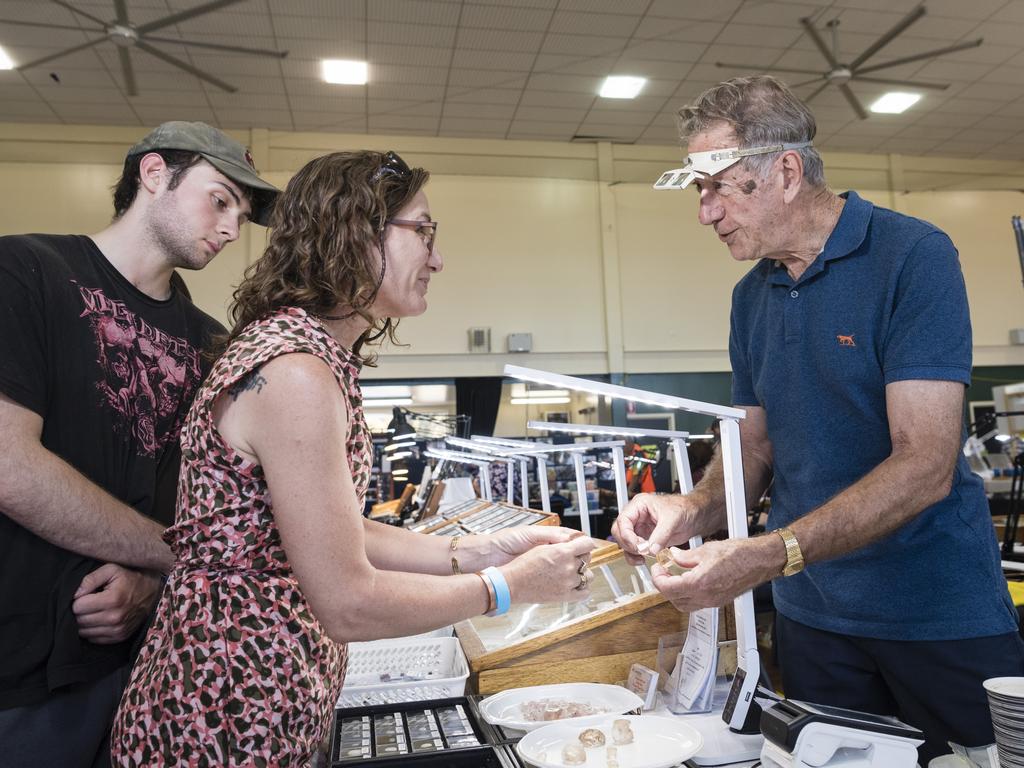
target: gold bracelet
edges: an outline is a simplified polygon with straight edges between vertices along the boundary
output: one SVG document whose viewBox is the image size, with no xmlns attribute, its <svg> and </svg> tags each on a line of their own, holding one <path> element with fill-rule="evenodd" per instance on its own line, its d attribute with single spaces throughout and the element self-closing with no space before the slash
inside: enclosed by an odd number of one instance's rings
<svg viewBox="0 0 1024 768">
<path fill-rule="evenodd" d="M 453 554 L 451 558 L 451 564 L 453 575 L 460 575 L 462 572 L 458 560 Z M 450 545 L 450 552 L 453 553 L 456 551 L 461 535 L 456 535 L 452 537 Z"/>
<path fill-rule="evenodd" d="M 497 610 L 497 600 L 494 588 L 488 577 L 478 571 L 476 574 L 481 580 L 483 582 L 488 594 L 488 606 L 485 615 L 488 615 Z"/>
</svg>

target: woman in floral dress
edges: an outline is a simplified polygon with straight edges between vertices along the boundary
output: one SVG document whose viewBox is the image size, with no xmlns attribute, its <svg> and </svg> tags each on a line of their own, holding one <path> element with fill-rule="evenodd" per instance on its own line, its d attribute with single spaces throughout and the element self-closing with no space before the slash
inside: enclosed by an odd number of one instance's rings
<svg viewBox="0 0 1024 768">
<path fill-rule="evenodd" d="M 486 581 L 475 572 L 498 565 L 515 602 L 573 601 L 587 598 L 585 568 L 593 542 L 566 529 L 533 526 L 459 540 L 457 554 L 463 575 L 453 575 L 449 538 L 420 535 L 364 519 L 361 514 L 372 458 L 370 436 L 363 417 L 358 378 L 369 344 L 393 334 L 397 318 L 422 314 L 429 282 L 443 268 L 424 188 L 428 173 L 408 167 L 395 153 L 341 152 L 313 160 L 297 173 L 277 202 L 267 252 L 248 269 L 232 303 L 233 327 L 222 354 L 194 402 L 182 433 L 182 461 L 176 522 L 164 535 L 177 558 L 116 716 L 112 736 L 112 762 L 118 766 L 307 766 L 325 739 L 344 677 L 347 642 L 420 633 L 485 612 L 492 603 Z"/>
</svg>

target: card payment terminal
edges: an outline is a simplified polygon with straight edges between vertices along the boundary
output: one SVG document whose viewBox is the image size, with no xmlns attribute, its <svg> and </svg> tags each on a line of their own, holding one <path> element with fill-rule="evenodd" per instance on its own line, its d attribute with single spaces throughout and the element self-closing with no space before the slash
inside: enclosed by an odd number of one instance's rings
<svg viewBox="0 0 1024 768">
<path fill-rule="evenodd" d="M 895 718 L 791 700 L 784 700 L 762 711 L 760 723 L 765 740 L 761 755 L 762 764 L 766 768 L 887 768 L 915 768 L 917 761 L 917 746 L 923 743 L 923 732 Z"/>
</svg>

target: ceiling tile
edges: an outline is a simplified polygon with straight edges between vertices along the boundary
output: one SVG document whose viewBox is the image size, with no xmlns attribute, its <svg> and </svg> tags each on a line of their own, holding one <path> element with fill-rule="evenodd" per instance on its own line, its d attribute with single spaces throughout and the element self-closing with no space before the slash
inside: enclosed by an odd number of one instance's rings
<svg viewBox="0 0 1024 768">
<path fill-rule="evenodd" d="M 523 72 L 530 72 L 536 58 L 536 53 L 529 52 L 521 53 L 474 50 L 460 48 L 455 51 L 452 60 L 452 67 L 488 69 Z"/>
<path fill-rule="evenodd" d="M 623 52 L 635 58 L 676 62 L 697 62 L 707 49 L 707 45 L 702 43 L 678 42 L 654 40 L 633 41 Z"/>
<path fill-rule="evenodd" d="M 239 109 L 222 109 L 215 107 L 214 110 L 219 124 L 223 127 L 233 127 L 238 128 L 259 127 L 283 130 L 294 130 L 294 124 L 290 112 L 286 110 L 254 109 L 243 110 Z"/>
<path fill-rule="evenodd" d="M 631 35 L 639 23 L 638 15 L 629 15 L 558 10 L 553 16 L 549 30 L 553 33 L 564 33 L 576 35 L 594 35 L 619 37 Z"/>
<path fill-rule="evenodd" d="M 491 88 L 475 88 L 449 87 L 447 94 L 447 103 L 515 104 L 519 103 L 523 91 L 519 89 Z"/>
<path fill-rule="evenodd" d="M 265 0 L 269 5 L 272 15 L 276 18 L 284 16 L 305 16 L 321 18 L 339 18 L 360 19 L 365 16 L 366 0 Z M 133 4 L 137 1 L 132 0 Z"/>
<path fill-rule="evenodd" d="M 284 44 L 283 39 L 294 38 L 302 40 L 315 39 L 325 39 L 347 44 L 355 42 L 362 43 L 366 38 L 366 20 L 362 19 L 333 18 L 328 16 L 299 16 L 275 15 L 273 22 L 273 32 L 282 42 L 282 48 L 288 47 Z"/>
<path fill-rule="evenodd" d="M 530 89 L 535 89 L 553 91 L 588 92 L 596 95 L 600 87 L 602 78 L 554 74 L 533 74 L 529 80 Z"/>
<path fill-rule="evenodd" d="M 742 0 L 717 0 L 713 2 L 680 2 L 676 0 L 654 0 L 647 11 L 648 15 L 698 20 L 725 21 L 729 19 L 742 4 Z"/>
<path fill-rule="evenodd" d="M 522 94 L 522 106 L 539 107 L 551 107 L 572 109 L 589 108 L 597 97 L 596 93 L 570 93 L 540 90 L 530 87 Z"/>
<path fill-rule="evenodd" d="M 653 40 L 702 43 L 706 45 L 715 40 L 725 26 L 723 23 L 711 21 L 691 21 L 646 15 L 640 24 L 634 37 L 637 40 Z"/>
<path fill-rule="evenodd" d="M 1004 0 L 972 0 L 968 3 L 961 0 L 928 0 L 928 12 L 935 15 L 955 18 L 982 19 L 987 18 L 1007 4 Z"/>
<path fill-rule="evenodd" d="M 468 69 L 452 69 L 448 79 L 448 87 L 501 88 L 522 88 L 526 84 L 528 76 L 523 73 L 496 71 L 487 71 Z"/>
<path fill-rule="evenodd" d="M 441 131 L 445 132 L 449 130 L 458 131 L 475 131 L 492 132 L 504 134 L 509 124 L 506 120 L 464 118 L 442 117 L 441 126 Z"/>
<path fill-rule="evenodd" d="M 570 11 L 579 11 L 597 13 L 619 14 L 632 16 L 643 14 L 650 4 L 649 0 L 561 0 L 558 4 L 559 9 Z"/>
<path fill-rule="evenodd" d="M 457 47 L 477 50 L 492 51 L 537 52 L 545 35 L 540 32 L 521 32 L 505 30 L 481 29 L 463 29 L 459 31 Z"/>
<path fill-rule="evenodd" d="M 372 43 L 380 43 L 388 45 L 409 45 L 439 48 L 450 48 L 455 44 L 456 32 L 455 27 L 446 27 L 370 20 L 367 26 L 367 39 Z"/>
<path fill-rule="evenodd" d="M 397 22 L 447 25 L 454 25 L 457 21 L 461 2 L 444 2 L 440 0 L 373 0 L 367 3 L 367 14 L 369 18 L 392 22 Z"/>
<path fill-rule="evenodd" d="M 453 103 L 445 106 L 443 112 L 444 118 L 461 118 L 465 117 L 472 118 L 499 119 L 510 120 L 516 110 L 515 105 Z"/>
<path fill-rule="evenodd" d="M 725 45 L 738 46 L 773 47 L 784 49 L 792 46 L 802 34 L 801 28 L 795 27 L 730 23 L 721 33 L 715 41 L 715 48 Z"/>
<path fill-rule="evenodd" d="M 447 67 L 452 57 L 452 50 L 448 48 L 433 48 L 424 46 L 398 45 L 370 42 L 367 47 L 367 57 L 371 67 L 376 67 L 378 63 L 395 64 L 420 67 Z"/>
<path fill-rule="evenodd" d="M 628 37 L 616 37 L 585 35 L 578 35 L 556 34 L 546 34 L 542 49 L 544 53 L 566 54 L 577 56 L 592 56 L 603 57 L 611 55 L 617 55 L 625 49 L 628 41 Z"/>
<path fill-rule="evenodd" d="M 531 106 L 525 106 L 521 104 L 515 113 L 516 121 L 571 123 L 576 126 L 585 119 L 590 105 L 588 104 L 583 108 L 562 108 L 550 106 L 545 107 Z"/>
<path fill-rule="evenodd" d="M 466 4 L 463 9 L 461 19 L 461 27 L 469 28 L 497 29 L 528 32 L 542 32 L 546 30 L 553 15 L 550 10 L 493 5 Z"/>
</svg>

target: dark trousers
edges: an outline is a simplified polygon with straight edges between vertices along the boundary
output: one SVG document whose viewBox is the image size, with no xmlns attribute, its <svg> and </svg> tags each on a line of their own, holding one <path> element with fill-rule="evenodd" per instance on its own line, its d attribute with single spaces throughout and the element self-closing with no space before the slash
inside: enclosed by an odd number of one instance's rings
<svg viewBox="0 0 1024 768">
<path fill-rule="evenodd" d="M 110 766 L 110 731 L 114 715 L 127 682 L 131 666 L 126 665 L 98 680 L 64 687 L 55 692 L 43 703 L 0 711 L 0 764 L 25 768 L 105 768 Z"/>
<path fill-rule="evenodd" d="M 811 628 L 776 614 L 776 638 L 784 692 L 787 698 L 897 717 L 924 732 L 926 741 L 919 749 L 919 761 L 922 766 L 936 756 L 949 753 L 948 741 L 968 747 L 984 746 L 995 742 L 983 681 L 990 677 L 1024 675 L 1024 643 L 1018 633 L 951 641 L 899 641 L 852 637 Z"/>
</svg>

